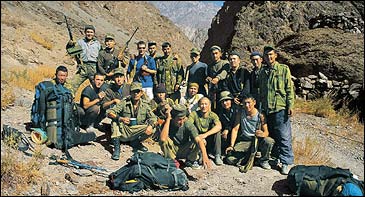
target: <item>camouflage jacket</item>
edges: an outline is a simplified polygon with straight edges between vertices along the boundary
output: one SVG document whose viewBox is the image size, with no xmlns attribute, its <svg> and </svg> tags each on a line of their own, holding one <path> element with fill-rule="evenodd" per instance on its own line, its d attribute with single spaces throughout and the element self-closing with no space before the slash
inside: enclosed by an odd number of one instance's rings
<svg viewBox="0 0 365 197">
<path fill-rule="evenodd" d="M 173 59 L 173 55 L 169 55 L 167 58 L 162 56 L 162 57 L 157 58 L 156 64 L 157 70 L 156 76 L 155 85 L 162 83 L 164 83 L 166 88 L 167 94 L 171 94 L 175 92 L 174 91 L 175 85 L 180 85 L 182 81 L 184 73 L 183 67 L 182 66 L 179 62 L 179 61 Z"/>
</svg>

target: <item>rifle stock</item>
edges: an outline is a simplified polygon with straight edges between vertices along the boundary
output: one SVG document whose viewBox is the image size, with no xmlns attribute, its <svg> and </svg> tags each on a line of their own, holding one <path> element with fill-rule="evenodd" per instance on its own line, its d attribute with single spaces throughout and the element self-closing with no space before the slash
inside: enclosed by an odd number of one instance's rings
<svg viewBox="0 0 365 197">
<path fill-rule="evenodd" d="M 74 43 L 72 32 L 66 16 L 67 15 L 64 15 L 65 21 L 67 28 L 70 40 L 72 44 L 70 44 L 70 42 L 66 45 L 66 49 L 68 54 L 72 56 L 75 56 L 77 61 L 78 61 L 79 64 L 80 59 L 79 61 L 78 55 L 82 53 L 82 49 L 81 46 L 78 45 Z"/>
<path fill-rule="evenodd" d="M 135 31 L 134 31 L 132 35 L 123 47 L 118 55 L 118 59 L 122 59 L 124 55 L 125 51 L 128 47 L 129 43 L 134 36 L 137 31 L 139 28 L 138 26 Z"/>
</svg>

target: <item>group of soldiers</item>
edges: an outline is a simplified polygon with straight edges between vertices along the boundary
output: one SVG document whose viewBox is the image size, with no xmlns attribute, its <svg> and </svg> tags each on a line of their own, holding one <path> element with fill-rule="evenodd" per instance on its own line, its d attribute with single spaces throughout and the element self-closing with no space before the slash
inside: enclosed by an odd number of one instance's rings
<svg viewBox="0 0 365 197">
<path fill-rule="evenodd" d="M 91 25 L 87 25 L 84 32 L 86 36 L 76 42 L 70 41 L 67 46 L 79 45 L 82 49 L 81 54 L 76 57 L 78 64 L 78 70 L 67 86 L 74 94 L 85 80 L 89 79 L 91 84 L 82 90 L 79 109 L 81 127 L 85 129 L 91 126 L 99 129 L 101 121 L 105 118 L 111 118 L 111 143 L 114 148 L 111 158 L 118 161 L 120 157 L 120 142 L 128 143 L 137 151 L 149 151 L 142 143 L 146 138 L 152 138 L 159 143 L 162 152 L 165 157 L 181 161 L 187 166 L 194 168 L 204 167 L 211 168 L 210 157 L 218 165 L 227 164 L 241 166 L 247 161 L 251 148 L 255 143 L 253 139 L 257 139 L 258 149 L 257 157 L 258 165 L 265 169 L 271 169 L 272 164 L 279 166 L 282 174 L 287 174 L 294 159 L 292 147 L 290 118 L 294 101 L 294 92 L 289 67 L 277 62 L 277 52 L 272 46 L 266 46 L 261 53 L 254 50 L 249 57 L 254 68 L 250 69 L 241 63 L 241 55 L 236 51 L 229 52 L 227 59 L 222 59 L 222 49 L 218 46 L 211 46 L 210 51 L 213 63 L 209 65 L 200 61 L 200 49 L 192 48 L 190 52 L 191 64 L 183 67 L 179 56 L 172 52 L 172 45 L 168 42 L 161 43 L 162 55 L 158 55 L 158 43 L 139 41 L 136 45 L 139 54 L 129 54 L 128 50 L 116 48 L 115 35 L 107 33 L 105 37 L 105 49 L 95 37 L 95 28 Z"/>
</svg>

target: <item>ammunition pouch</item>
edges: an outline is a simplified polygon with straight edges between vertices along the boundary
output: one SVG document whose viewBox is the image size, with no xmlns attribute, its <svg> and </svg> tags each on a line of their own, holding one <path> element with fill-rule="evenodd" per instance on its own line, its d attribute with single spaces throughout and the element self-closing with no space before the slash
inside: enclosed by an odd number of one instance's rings
<svg viewBox="0 0 365 197">
<path fill-rule="evenodd" d="M 67 45 L 66 48 L 68 54 L 72 56 L 74 56 L 78 55 L 82 53 L 82 49 L 81 46 L 80 46 L 77 44 L 73 45 L 75 46 L 71 46 Z"/>
</svg>

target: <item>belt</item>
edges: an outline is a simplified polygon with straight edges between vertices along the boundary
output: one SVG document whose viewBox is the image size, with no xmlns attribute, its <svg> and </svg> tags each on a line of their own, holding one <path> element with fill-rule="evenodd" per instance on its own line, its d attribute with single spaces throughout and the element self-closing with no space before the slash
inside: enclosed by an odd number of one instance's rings
<svg viewBox="0 0 365 197">
<path fill-rule="evenodd" d="M 92 64 L 97 64 L 97 62 L 88 61 L 84 61 L 83 63 Z"/>
</svg>

